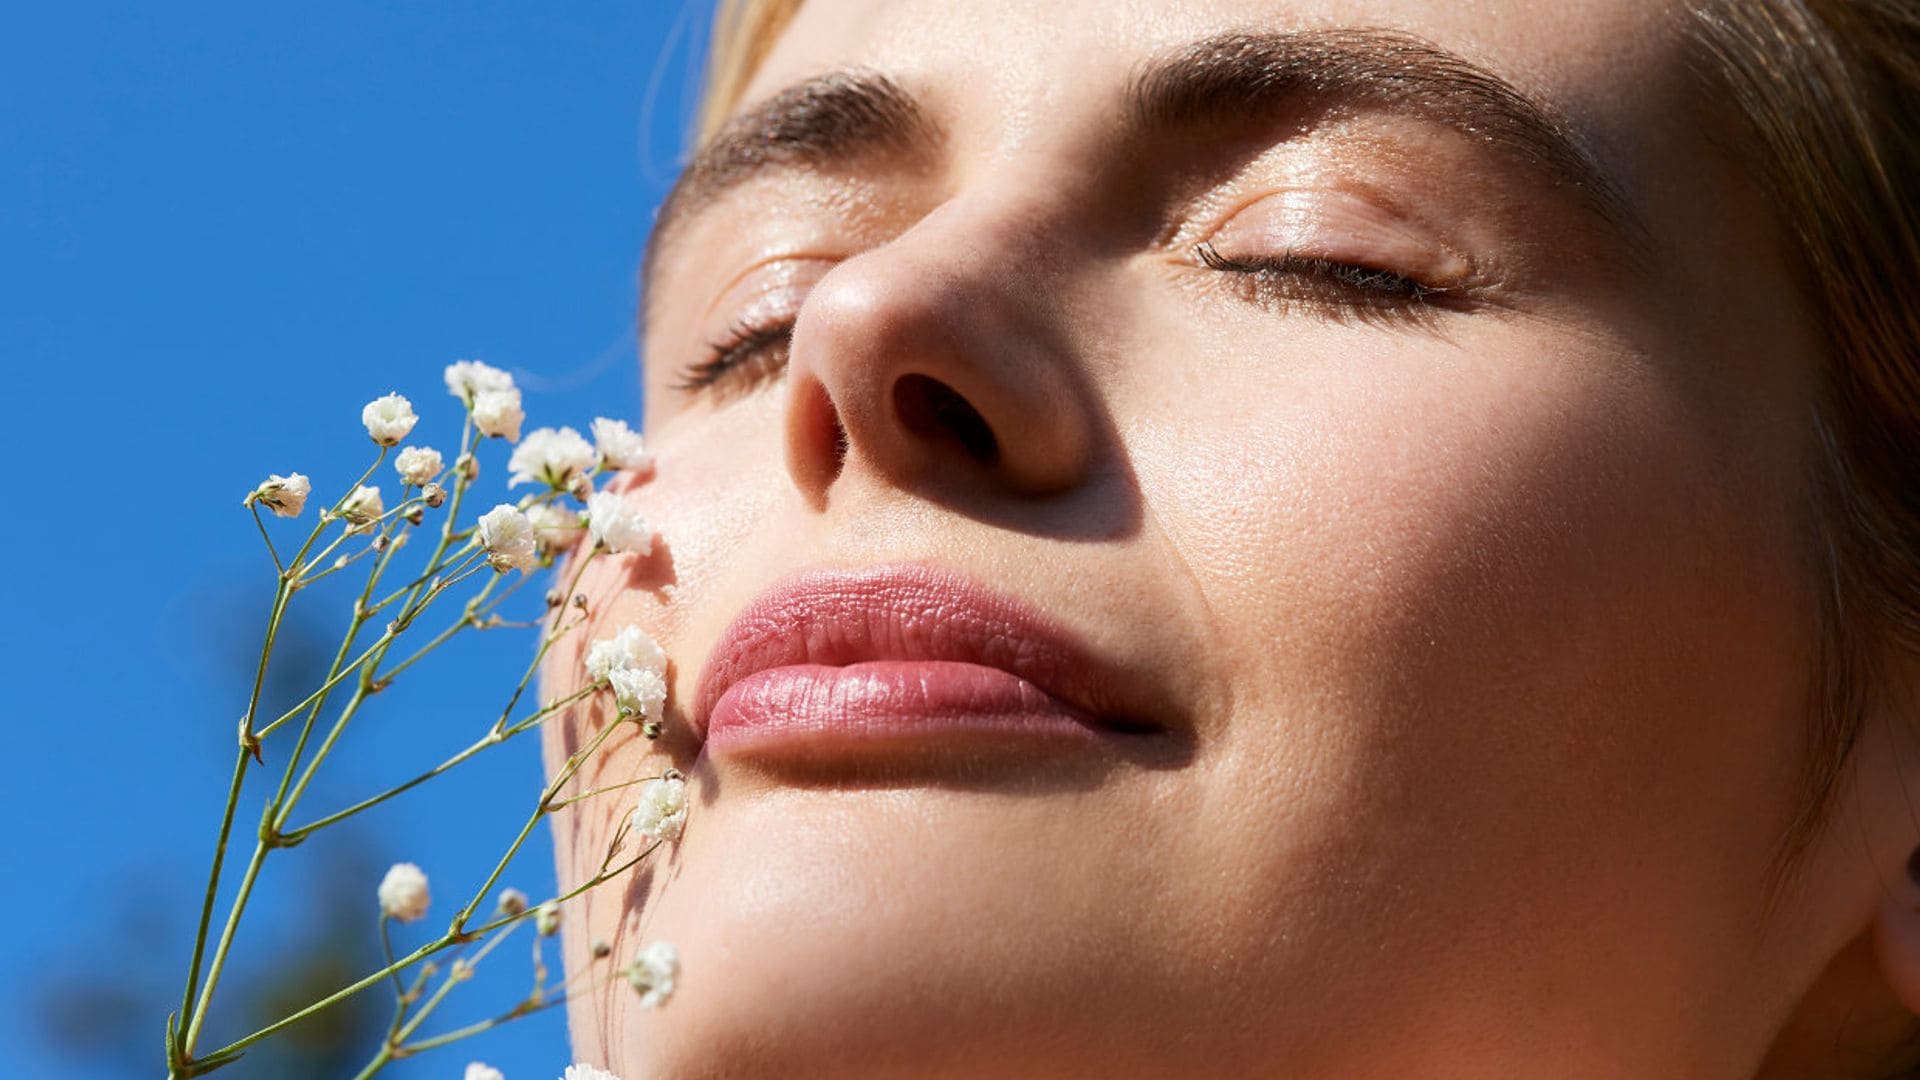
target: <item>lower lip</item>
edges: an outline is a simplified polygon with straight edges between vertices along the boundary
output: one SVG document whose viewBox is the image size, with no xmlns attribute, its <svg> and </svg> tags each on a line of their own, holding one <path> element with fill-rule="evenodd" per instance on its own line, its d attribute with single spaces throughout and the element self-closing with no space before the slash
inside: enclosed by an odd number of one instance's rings
<svg viewBox="0 0 1920 1080">
<path fill-rule="evenodd" d="M 961 662 L 877 661 L 840 666 L 796 665 L 759 671 L 735 683 L 716 702 L 708 721 L 707 749 L 720 754 L 797 753 L 807 756 L 832 756 L 840 752 L 1041 742 L 1089 743 L 1099 738 L 1091 717 L 1003 669 Z"/>
</svg>

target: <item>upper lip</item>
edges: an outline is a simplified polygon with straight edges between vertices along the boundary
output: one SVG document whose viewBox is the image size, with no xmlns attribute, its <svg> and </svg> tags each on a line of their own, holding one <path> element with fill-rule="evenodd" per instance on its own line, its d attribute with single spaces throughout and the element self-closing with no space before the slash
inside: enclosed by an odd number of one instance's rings
<svg viewBox="0 0 1920 1080">
<path fill-rule="evenodd" d="M 817 571 L 797 576 L 760 594 L 732 620 L 713 648 L 697 682 L 692 724 L 702 740 L 715 703 L 737 682 L 760 671 L 797 664 L 840 665 L 885 660 L 966 662 L 1003 669 L 1113 728 L 1138 731 L 1144 726 L 1127 712 L 1118 693 L 1127 681 L 1125 668 L 1102 658 L 1073 634 L 1018 601 L 985 588 L 958 574 L 916 566 L 865 572 Z"/>
</svg>

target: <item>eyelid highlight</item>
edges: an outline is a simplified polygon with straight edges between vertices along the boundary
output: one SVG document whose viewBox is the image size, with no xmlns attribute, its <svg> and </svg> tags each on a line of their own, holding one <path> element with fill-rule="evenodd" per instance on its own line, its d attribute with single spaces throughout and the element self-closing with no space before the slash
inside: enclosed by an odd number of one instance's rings
<svg viewBox="0 0 1920 1080">
<path fill-rule="evenodd" d="M 722 386 L 748 373 L 754 379 L 741 389 L 749 389 L 763 379 L 777 374 L 784 362 L 784 347 L 801 304 L 814 282 L 840 260 L 816 255 L 783 254 L 761 260 L 734 275 L 706 310 L 705 323 L 709 328 L 700 334 L 699 357 L 679 365 L 672 386 L 685 394 Z M 716 313 L 725 313 L 726 321 L 714 328 Z"/>
<path fill-rule="evenodd" d="M 1241 202 L 1204 229 L 1197 240 L 1227 260 L 1246 262 L 1305 259 L 1384 272 L 1415 281 L 1434 291 L 1461 292 L 1486 283 L 1481 267 L 1440 229 L 1398 210 L 1382 198 L 1327 187 L 1270 190 Z"/>
</svg>

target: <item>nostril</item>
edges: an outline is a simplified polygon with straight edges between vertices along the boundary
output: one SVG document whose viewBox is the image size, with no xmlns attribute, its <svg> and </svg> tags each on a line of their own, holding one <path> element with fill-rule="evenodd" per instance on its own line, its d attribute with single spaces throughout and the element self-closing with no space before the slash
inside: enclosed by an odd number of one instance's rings
<svg viewBox="0 0 1920 1080">
<path fill-rule="evenodd" d="M 997 439 L 988 423 L 964 397 L 942 382 L 919 373 L 900 376 L 893 386 L 894 406 L 901 421 L 911 432 L 931 440 L 956 442 L 977 464 L 990 465 L 997 461 L 999 452 Z"/>
</svg>

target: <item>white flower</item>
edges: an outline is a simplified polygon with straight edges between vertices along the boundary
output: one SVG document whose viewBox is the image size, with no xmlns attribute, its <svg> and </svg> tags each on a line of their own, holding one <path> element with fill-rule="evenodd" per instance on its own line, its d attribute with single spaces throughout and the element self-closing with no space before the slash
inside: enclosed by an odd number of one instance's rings
<svg viewBox="0 0 1920 1080">
<path fill-rule="evenodd" d="M 621 1080 L 616 1075 L 593 1066 L 579 1063 L 567 1067 L 560 1080 Z"/>
<path fill-rule="evenodd" d="M 526 512 L 532 524 L 539 547 L 543 553 L 556 554 L 569 550 L 576 544 L 584 531 L 578 512 L 551 504 L 539 504 L 529 508 Z"/>
<path fill-rule="evenodd" d="M 623 715 L 639 716 L 644 723 L 657 724 L 661 722 L 663 705 L 667 694 L 667 686 L 662 676 L 657 671 L 633 667 L 616 667 L 608 673 L 609 683 L 614 692 L 617 706 Z"/>
<path fill-rule="evenodd" d="M 379 445 L 391 447 L 407 436 L 418 420 L 407 398 L 395 393 L 391 393 L 367 403 L 360 415 L 370 437 Z"/>
<path fill-rule="evenodd" d="M 511 504 L 499 504 L 480 518 L 476 527 L 475 537 L 488 554 L 488 562 L 496 571 L 503 572 L 510 569 L 531 570 L 537 562 L 538 555 L 533 526 L 525 514 Z"/>
<path fill-rule="evenodd" d="M 590 647 L 584 664 L 592 681 L 599 682 L 608 679 L 612 671 L 619 669 L 636 669 L 654 672 L 664 678 L 667 662 L 666 655 L 657 642 L 637 625 L 627 625 L 612 637 L 596 640 Z"/>
<path fill-rule="evenodd" d="M 644 556 L 653 551 L 654 529 L 618 495 L 610 492 L 600 492 L 591 497 L 588 506 L 588 527 L 595 540 L 617 554 L 630 552 Z"/>
<path fill-rule="evenodd" d="M 398 921 L 409 922 L 417 920 L 425 915 L 430 902 L 428 878 L 416 864 L 402 862 L 395 864 L 389 869 L 378 886 L 377 894 L 381 910 L 388 916 Z"/>
<path fill-rule="evenodd" d="M 610 468 L 646 471 L 652 467 L 653 456 L 645 450 L 642 436 L 620 420 L 601 417 L 592 420 L 591 429 L 601 460 Z"/>
<path fill-rule="evenodd" d="M 561 920 L 561 907 L 557 901 L 549 900 L 541 904 L 535 911 L 534 923 L 539 936 L 551 936 L 558 932 Z"/>
<path fill-rule="evenodd" d="M 423 487 L 437 476 L 443 468 L 443 459 L 438 451 L 430 447 L 416 447 L 410 446 L 402 449 L 396 457 L 395 464 L 396 470 L 406 484 Z"/>
<path fill-rule="evenodd" d="M 668 1000 L 673 992 L 679 968 L 678 950 L 668 942 L 656 941 L 640 950 L 626 972 L 628 981 L 641 996 L 640 1003 L 642 1008 L 654 1008 Z"/>
<path fill-rule="evenodd" d="M 449 393 L 466 404 L 472 404 L 480 393 L 515 390 L 514 381 L 509 373 L 479 361 L 456 361 L 445 368 L 444 378 Z"/>
<path fill-rule="evenodd" d="M 575 477 L 592 469 L 598 459 L 593 446 L 571 427 L 539 428 L 529 433 L 511 455 L 508 464 L 511 474 L 508 487 L 527 482 L 539 482 L 557 490 L 566 490 Z"/>
<path fill-rule="evenodd" d="M 498 897 L 497 908 L 502 915 L 515 916 L 522 914 L 528 907 L 528 898 L 524 892 L 516 888 L 509 887 L 503 890 Z"/>
<path fill-rule="evenodd" d="M 343 503 L 339 515 L 359 529 L 367 529 L 386 513 L 381 492 L 377 486 L 361 485 L 354 490 Z"/>
<path fill-rule="evenodd" d="M 272 474 L 249 494 L 243 505 L 251 505 L 256 502 L 266 507 L 277 516 L 290 518 L 300 515 L 311 489 L 310 480 L 303 474 L 295 473 L 287 476 Z"/>
<path fill-rule="evenodd" d="M 505 1080 L 504 1074 L 499 1070 L 481 1062 L 472 1062 L 467 1065 L 464 1075 L 463 1080 Z"/>
<path fill-rule="evenodd" d="M 476 427 L 483 435 L 502 438 L 515 443 L 520 437 L 520 429 L 525 418 L 519 389 L 509 386 L 503 389 L 484 389 L 477 392 L 472 405 L 472 416 Z"/>
<path fill-rule="evenodd" d="M 649 781 L 641 787 L 637 806 L 630 816 L 631 829 L 642 843 L 677 840 L 682 833 L 687 816 L 686 781 L 676 776 Z"/>
</svg>

